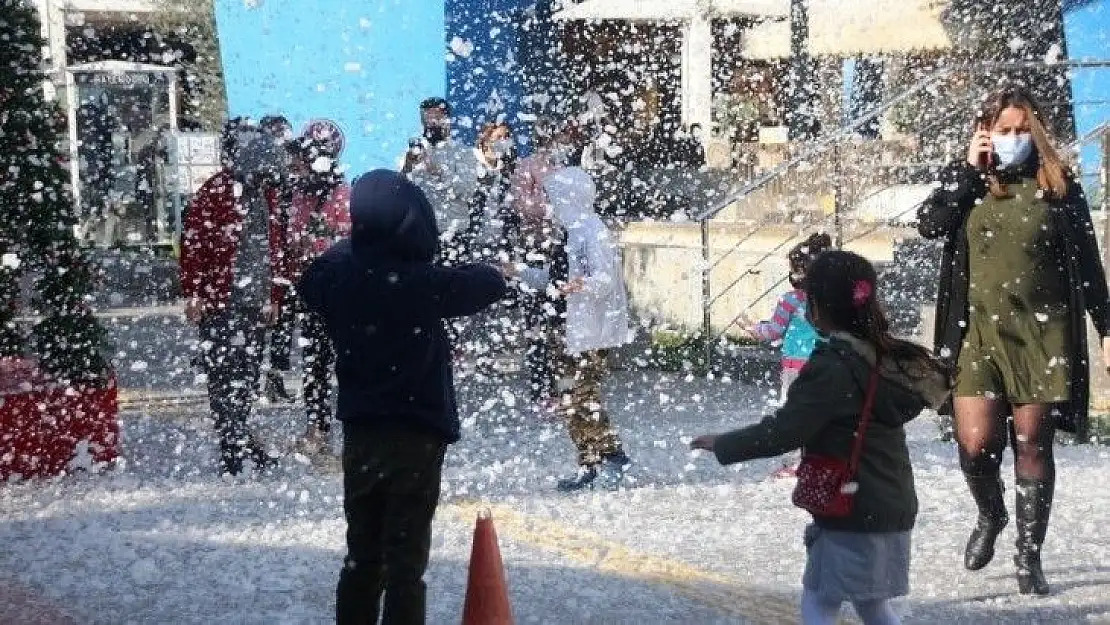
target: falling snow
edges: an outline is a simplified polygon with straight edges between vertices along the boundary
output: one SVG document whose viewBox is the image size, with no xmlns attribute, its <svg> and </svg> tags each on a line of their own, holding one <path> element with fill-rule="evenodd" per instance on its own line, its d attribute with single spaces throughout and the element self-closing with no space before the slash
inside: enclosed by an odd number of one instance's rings
<svg viewBox="0 0 1110 625">
<path fill-rule="evenodd" d="M 270 307 L 328 247 L 360 234 L 349 215 L 358 176 L 375 168 L 399 169 L 423 190 L 438 225 L 437 263 L 493 265 L 510 283 L 504 299 L 472 318 L 445 321 L 463 439 L 448 449 L 428 573 L 428 623 L 458 622 L 465 594 L 474 517 L 492 508 L 517 623 L 796 623 L 808 516 L 791 505 L 790 456 L 721 468 L 711 454 L 689 451 L 696 436 L 752 425 L 787 401 L 779 380 L 796 359 L 788 328 L 807 327 L 805 285 L 790 252 L 815 232 L 869 257 L 879 274 L 877 292 L 894 334 L 933 348 L 942 262 L 963 242 L 956 278 L 987 259 L 957 235 L 959 220 L 993 200 L 1060 206 L 1050 187 L 1009 197 L 1008 185 L 1046 172 L 1001 166 L 1000 117 L 984 126 L 984 95 L 1004 85 L 1025 85 L 1045 107 L 1037 119 L 1093 208 L 1107 205 L 1099 129 L 1110 117 L 1106 40 L 1110 1 L 833 0 L 719 1 L 374 0 L 354 11 L 343 2 L 152 0 L 142 13 L 109 1 L 80 12 L 61 0 L 0 0 L 0 79 L 0 472 L 19 458 L 40 469 L 50 444 L 73 447 L 58 476 L 8 477 L 0 492 L 0 622 L 29 622 L 20 605 L 51 604 L 80 623 L 334 623 L 335 583 L 344 554 L 342 424 L 313 442 L 304 434 L 311 391 L 301 376 L 332 355 L 306 310 Z M 1056 442 L 1057 496 L 1043 558 L 1054 594 L 1039 600 L 1017 595 L 1012 563 L 1016 522 L 1002 532 L 995 561 L 977 574 L 963 569 L 963 549 L 976 516 L 949 419 L 928 410 L 905 428 L 920 510 L 913 536 L 910 595 L 894 604 L 905 623 L 1110 623 L 1107 466 L 1106 383 L 1098 359 L 1050 345 L 1038 367 L 1049 374 L 1093 363 L 1092 443 Z M 575 402 L 591 416 L 605 408 L 632 462 L 616 488 L 563 493 L 558 484 L 579 469 L 565 421 Z M 211 411 L 255 391 L 242 424 L 276 465 L 227 470 Z M 1035 247 L 1066 250 L 1058 264 L 1076 294 L 1099 298 L 1086 223 L 1065 223 L 1081 240 L 1058 246 L 1061 229 L 1045 220 Z M 1002 313 L 978 300 L 940 329 L 962 334 L 1019 319 L 1036 333 L 1063 317 L 1055 307 Z M 54 409 L 94 390 L 118 403 L 119 458 L 103 461 L 116 437 L 59 431 L 96 422 L 100 408 Z M 412 323 L 391 301 L 375 302 L 401 321 L 357 325 L 358 339 L 436 340 L 439 323 Z M 607 350 L 599 403 L 581 399 L 584 372 L 564 365 L 595 349 Z M 249 311 L 280 327 L 298 326 L 288 337 L 250 322 L 214 338 L 204 322 Z M 393 253 L 420 206 L 411 208 L 362 260 Z M 385 387 L 415 374 L 407 353 L 380 355 Z M 256 379 L 237 372 L 219 395 L 207 395 L 238 356 L 260 361 Z M 410 275 L 388 264 L 360 267 L 399 292 Z M 459 300 L 458 274 L 445 273 L 447 286 L 425 305 L 447 308 Z M 1000 303 L 1040 287 L 1018 277 L 996 285 Z M 978 234 L 1001 248 L 1012 234 L 994 223 Z M 1095 209 L 1090 227 L 1105 246 L 1106 215 Z M 15 449 L 16 435 L 36 435 L 37 454 Z M 999 366 L 995 358 L 959 363 L 967 373 Z M 576 187 L 555 185 L 571 166 L 584 177 Z M 975 127 L 991 136 L 988 147 L 968 149 Z M 953 361 L 962 343 L 947 341 L 935 355 Z M 10 414 L 27 398 L 42 418 Z M 1007 452 L 1002 474 L 1013 491 L 1014 459 Z M 936 201 L 975 186 L 981 197 Z M 306 377 L 331 384 L 334 366 Z M 50 7 L 45 29 L 31 7 Z M 1015 428 L 1017 448 L 1036 446 Z M 958 207 L 949 221 L 928 212 Z M 1006 403 L 996 388 L 981 398 Z"/>
</svg>

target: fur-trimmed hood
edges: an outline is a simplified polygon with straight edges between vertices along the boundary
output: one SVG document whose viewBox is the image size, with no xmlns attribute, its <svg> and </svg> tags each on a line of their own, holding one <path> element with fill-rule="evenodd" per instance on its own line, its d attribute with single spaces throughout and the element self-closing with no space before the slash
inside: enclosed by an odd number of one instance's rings
<svg viewBox="0 0 1110 625">
<path fill-rule="evenodd" d="M 930 408 L 936 410 L 944 405 L 952 391 L 954 383 L 952 374 L 948 367 L 938 360 L 923 354 L 918 357 L 903 357 L 887 356 L 883 360 L 880 367 L 880 375 L 885 379 L 914 392 L 921 397 Z M 830 336 L 844 342 L 873 367 L 877 356 L 876 348 L 868 342 L 848 333 L 836 332 Z"/>
</svg>

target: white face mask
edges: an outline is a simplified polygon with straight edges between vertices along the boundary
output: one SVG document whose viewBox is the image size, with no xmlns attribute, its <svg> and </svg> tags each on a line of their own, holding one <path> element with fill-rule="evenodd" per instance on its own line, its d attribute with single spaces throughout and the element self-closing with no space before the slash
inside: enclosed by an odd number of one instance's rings
<svg viewBox="0 0 1110 625">
<path fill-rule="evenodd" d="M 510 154 L 513 147 L 513 143 L 512 139 L 502 139 L 494 142 L 491 146 L 491 153 L 498 157 L 504 157 Z"/>
<path fill-rule="evenodd" d="M 1024 164 L 1033 153 L 1034 144 L 1030 133 L 1017 133 L 1015 134 L 992 134 L 991 138 L 994 151 L 998 157 L 998 167 L 1003 170 Z"/>
</svg>

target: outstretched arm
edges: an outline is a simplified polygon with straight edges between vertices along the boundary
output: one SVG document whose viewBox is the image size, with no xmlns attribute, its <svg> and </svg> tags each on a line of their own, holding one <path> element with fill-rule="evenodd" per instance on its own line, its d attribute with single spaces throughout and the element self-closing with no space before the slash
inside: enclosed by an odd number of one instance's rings
<svg viewBox="0 0 1110 625">
<path fill-rule="evenodd" d="M 774 414 L 753 425 L 720 435 L 703 437 L 695 440 L 691 447 L 713 451 L 721 464 L 731 464 L 753 459 L 773 457 L 802 447 L 823 429 L 833 419 L 858 411 L 863 403 L 863 390 L 839 357 L 828 351 L 818 351 L 805 366 L 791 388 L 785 405 Z"/>
<path fill-rule="evenodd" d="M 489 265 L 476 264 L 452 268 L 438 267 L 433 272 L 434 302 L 438 317 L 451 318 L 473 315 L 501 299 L 505 296 L 507 285 L 503 274 L 495 268 Z"/>
<path fill-rule="evenodd" d="M 757 323 L 751 329 L 752 334 L 758 339 L 765 342 L 772 342 L 782 339 L 791 320 L 800 307 L 800 300 L 791 292 L 779 299 L 771 319 Z"/>
</svg>

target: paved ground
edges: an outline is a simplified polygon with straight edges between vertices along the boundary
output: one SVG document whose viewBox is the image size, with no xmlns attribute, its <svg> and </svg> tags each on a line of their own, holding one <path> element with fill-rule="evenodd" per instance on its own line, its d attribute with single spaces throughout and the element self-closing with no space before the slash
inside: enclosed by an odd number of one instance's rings
<svg viewBox="0 0 1110 625">
<path fill-rule="evenodd" d="M 462 380 L 465 439 L 450 451 L 428 578 L 431 623 L 456 622 L 461 611 L 473 521 L 479 510 L 491 508 L 499 534 L 517 620 L 524 623 L 794 623 L 804 554 L 800 539 L 806 516 L 789 505 L 790 481 L 769 477 L 780 461 L 768 460 L 725 469 L 684 449 L 688 436 L 750 422 L 763 412 L 763 390 L 746 385 L 648 372 L 621 372 L 609 384 L 609 404 L 637 463 L 625 491 L 564 496 L 553 491 L 553 479 L 572 469 L 572 451 L 561 428 L 521 412 L 517 379 Z M 103 475 L 76 476 L 47 483 L 12 485 L 0 491 L 1 570 L 71 613 L 79 623 L 324 623 L 329 621 L 334 579 L 343 550 L 340 476 L 308 469 L 289 456 L 277 475 L 221 481 L 213 476 L 215 442 L 202 406 L 135 411 L 124 414 L 125 462 Z M 1110 540 L 1100 522 L 1110 510 L 1110 493 L 1101 487 L 1110 456 L 1103 448 L 1061 448 L 1059 499 L 1045 560 L 1058 594 L 1045 600 L 1017 597 L 1008 560 L 1013 531 L 1002 535 L 999 559 L 978 575 L 962 571 L 959 555 L 972 514 L 951 446 L 933 441 L 934 423 L 923 417 L 910 430 L 922 510 L 915 536 L 912 594 L 904 606 L 907 623 L 1110 623 Z M 276 447 L 287 448 L 302 426 L 299 408 L 282 406 L 260 409 L 255 423 Z"/>
<path fill-rule="evenodd" d="M 636 462 L 625 491 L 564 496 L 553 491 L 554 479 L 572 469 L 573 451 L 560 426 L 527 413 L 518 374 L 460 380 L 466 438 L 449 453 L 428 578 L 430 623 L 456 622 L 461 611 L 473 521 L 479 510 L 491 509 L 499 535 L 518 623 L 794 623 L 804 551 L 799 539 L 807 517 L 789 505 L 790 481 L 769 477 L 781 461 L 766 460 L 726 469 L 684 448 L 689 436 L 750 423 L 766 411 L 766 387 L 649 371 L 621 371 L 608 383 L 608 403 Z M 36 622 L 11 615 L 15 606 L 39 603 L 30 613 L 44 623 L 328 623 L 334 579 L 343 550 L 340 476 L 306 467 L 289 455 L 276 475 L 221 481 L 213 475 L 215 443 L 200 386 L 189 363 L 193 333 L 173 308 L 106 314 L 125 394 L 123 462 L 106 473 L 0 487 L 0 569 L 11 581 L 0 582 L 0 624 Z M 1101 522 L 1110 512 L 1110 492 L 1102 487 L 1110 457 L 1105 448 L 1067 447 L 1060 449 L 1058 503 L 1045 558 L 1057 594 L 1044 600 L 1016 596 L 1008 560 L 1013 529 L 1002 535 L 997 561 L 976 575 L 961 569 L 960 551 L 973 515 L 951 446 L 934 441 L 935 425 L 925 416 L 909 428 L 922 509 L 915 535 L 912 594 L 902 607 L 908 623 L 1110 623 L 1110 539 Z M 298 406 L 260 407 L 254 422 L 277 449 L 287 449 L 304 425 Z M 65 608 L 74 621 L 59 620 L 45 602 Z"/>
</svg>

